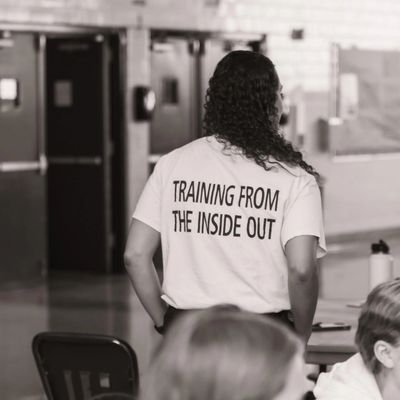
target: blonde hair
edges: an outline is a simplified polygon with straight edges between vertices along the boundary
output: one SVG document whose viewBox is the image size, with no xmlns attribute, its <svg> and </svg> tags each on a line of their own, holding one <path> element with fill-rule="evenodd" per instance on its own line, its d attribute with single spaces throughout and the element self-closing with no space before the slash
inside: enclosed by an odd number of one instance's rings
<svg viewBox="0 0 400 400">
<path fill-rule="evenodd" d="M 271 400 L 282 390 L 293 358 L 302 348 L 300 340 L 285 327 L 265 317 L 233 309 L 215 307 L 207 310 L 190 313 L 182 317 L 172 326 L 157 352 L 149 371 L 147 382 L 141 395 L 142 400 Z"/>
<path fill-rule="evenodd" d="M 374 350 L 374 344 L 379 340 L 383 340 L 393 345 L 398 345 L 400 341 L 400 280 L 396 279 L 379 285 L 370 292 L 360 314 L 358 326 L 356 334 L 356 342 L 364 362 L 369 369 L 375 374 L 381 371 L 382 365 L 376 357 Z"/>
</svg>

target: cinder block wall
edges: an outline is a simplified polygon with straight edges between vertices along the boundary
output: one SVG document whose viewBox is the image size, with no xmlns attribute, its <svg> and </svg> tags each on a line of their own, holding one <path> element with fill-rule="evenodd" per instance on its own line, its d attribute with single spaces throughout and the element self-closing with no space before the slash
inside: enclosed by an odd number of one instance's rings
<svg viewBox="0 0 400 400">
<path fill-rule="evenodd" d="M 332 43 L 371 49 L 400 49 L 400 2 L 391 0 L 181 0 L 0 0 L 0 22 L 100 26 L 124 26 L 140 32 L 153 28 L 164 28 L 188 30 L 209 30 L 235 32 L 256 32 L 268 34 L 268 53 L 276 64 L 286 92 L 301 87 L 306 100 L 305 149 L 308 158 L 326 178 L 325 197 L 326 232 L 330 235 L 400 227 L 400 179 L 396 176 L 400 166 L 400 157 L 389 160 L 374 160 L 342 163 L 333 161 L 329 155 L 317 152 L 315 143 L 318 137 L 317 118 L 329 116 L 329 102 L 331 47 Z M 131 198 L 135 200 L 147 169 L 143 168 L 129 182 L 140 182 L 134 188 Z M 131 46 L 132 53 L 145 54 L 145 34 Z M 304 39 L 295 41 L 290 38 L 291 29 L 304 29 Z M 131 123 L 129 128 L 144 136 L 148 133 L 148 127 Z M 141 62 L 139 78 L 130 80 L 136 83 L 148 81 L 148 72 L 144 71 Z M 137 159 L 144 160 L 148 145 L 141 148 L 136 147 Z M 147 143 L 142 137 L 133 143 Z M 132 65 L 132 71 L 137 70 L 137 66 Z"/>
<path fill-rule="evenodd" d="M 106 26 L 138 26 L 176 29 L 225 31 L 232 32 L 256 32 L 267 33 L 269 53 L 277 64 L 282 78 L 288 88 L 301 82 L 307 90 L 318 91 L 329 89 L 329 76 L 330 44 L 334 42 L 343 45 L 382 49 L 400 48 L 400 2 L 393 0 L 215 0 L 0 0 L 0 21 L 39 23 L 58 23 Z M 291 29 L 304 29 L 306 39 L 296 42 L 290 38 Z"/>
</svg>

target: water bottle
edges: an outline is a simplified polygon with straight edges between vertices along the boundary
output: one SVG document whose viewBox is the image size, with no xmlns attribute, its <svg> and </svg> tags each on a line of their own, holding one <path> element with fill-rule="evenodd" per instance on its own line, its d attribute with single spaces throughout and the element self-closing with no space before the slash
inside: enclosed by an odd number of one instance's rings
<svg viewBox="0 0 400 400">
<path fill-rule="evenodd" d="M 389 252 L 389 247 L 382 239 L 377 243 L 373 243 L 371 246 L 371 254 L 369 260 L 369 289 L 371 290 L 378 285 L 382 283 L 393 279 L 393 258 Z"/>
</svg>

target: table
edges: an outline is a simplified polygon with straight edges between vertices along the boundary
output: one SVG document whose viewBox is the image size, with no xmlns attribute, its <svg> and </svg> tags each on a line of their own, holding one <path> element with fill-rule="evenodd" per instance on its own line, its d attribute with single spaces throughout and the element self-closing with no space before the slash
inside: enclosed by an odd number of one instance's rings
<svg viewBox="0 0 400 400">
<path fill-rule="evenodd" d="M 351 308 L 346 306 L 347 301 L 327 300 L 319 300 L 315 317 L 313 322 L 344 322 L 351 325 L 351 329 L 342 331 L 313 332 L 310 339 L 307 347 L 306 362 L 312 364 L 317 364 L 320 368 L 320 372 L 326 371 L 326 367 L 335 363 L 345 361 L 357 351 L 354 341 L 360 308 Z"/>
</svg>

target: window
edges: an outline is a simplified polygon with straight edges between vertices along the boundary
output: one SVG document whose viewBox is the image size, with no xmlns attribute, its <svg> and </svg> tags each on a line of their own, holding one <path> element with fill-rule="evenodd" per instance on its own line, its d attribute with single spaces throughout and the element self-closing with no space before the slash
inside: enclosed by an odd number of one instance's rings
<svg viewBox="0 0 400 400">
<path fill-rule="evenodd" d="M 20 92 L 19 83 L 17 79 L 11 78 L 0 78 L 0 112 L 4 112 L 12 110 L 18 107 L 20 103 Z"/>
<path fill-rule="evenodd" d="M 162 103 L 166 105 L 177 105 L 179 102 L 178 84 L 178 80 L 175 78 L 163 78 L 162 85 Z"/>
</svg>

